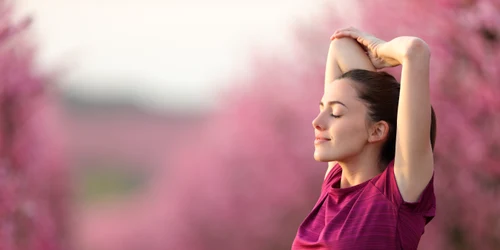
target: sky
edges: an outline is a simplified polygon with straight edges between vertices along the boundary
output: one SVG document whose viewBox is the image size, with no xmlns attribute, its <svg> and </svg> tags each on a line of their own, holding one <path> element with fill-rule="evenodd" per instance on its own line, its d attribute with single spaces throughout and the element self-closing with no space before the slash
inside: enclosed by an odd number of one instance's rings
<svg viewBox="0 0 500 250">
<path fill-rule="evenodd" d="M 59 76 L 59 86 L 66 92 L 86 98 L 101 99 L 131 99 L 147 107 L 160 108 L 169 107 L 195 109 L 210 105 L 215 93 L 229 84 L 231 76 L 248 73 L 244 69 L 250 59 L 251 49 L 256 46 L 265 47 L 277 54 L 286 54 L 287 44 L 295 23 L 313 16 L 319 6 L 318 1 L 300 0 L 140 0 L 16 0 L 19 15 L 30 14 L 34 19 L 33 33 L 39 49 L 37 62 L 41 69 L 50 71 L 63 69 L 64 73 Z"/>
</svg>

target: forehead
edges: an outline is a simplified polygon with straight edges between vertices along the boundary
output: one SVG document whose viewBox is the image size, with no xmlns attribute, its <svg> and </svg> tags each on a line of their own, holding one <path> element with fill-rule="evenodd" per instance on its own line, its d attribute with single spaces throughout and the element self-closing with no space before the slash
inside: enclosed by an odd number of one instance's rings
<svg viewBox="0 0 500 250">
<path fill-rule="evenodd" d="M 327 84 L 326 83 L 324 90 L 324 94 L 322 100 L 325 103 L 329 101 L 340 101 L 346 104 L 351 103 L 352 106 L 354 102 L 359 102 L 355 88 L 353 86 L 353 81 L 349 79 L 339 79 Z"/>
</svg>

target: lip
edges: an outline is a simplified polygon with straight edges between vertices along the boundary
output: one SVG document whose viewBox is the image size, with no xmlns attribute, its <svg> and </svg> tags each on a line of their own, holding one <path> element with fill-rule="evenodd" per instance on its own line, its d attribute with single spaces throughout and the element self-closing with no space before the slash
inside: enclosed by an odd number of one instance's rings
<svg viewBox="0 0 500 250">
<path fill-rule="evenodd" d="M 314 144 L 319 144 L 327 142 L 331 140 L 331 139 L 326 138 L 324 137 L 316 136 L 315 141 L 314 139 Z"/>
</svg>

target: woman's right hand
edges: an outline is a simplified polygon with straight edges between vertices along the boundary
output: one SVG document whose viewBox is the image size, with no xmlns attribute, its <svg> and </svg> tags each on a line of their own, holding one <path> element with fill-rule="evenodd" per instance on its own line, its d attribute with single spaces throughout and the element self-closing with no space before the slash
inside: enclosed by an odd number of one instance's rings
<svg viewBox="0 0 500 250">
<path fill-rule="evenodd" d="M 357 29 L 351 27 L 347 28 L 338 30 L 332 35 L 331 40 L 332 40 L 344 37 L 348 37 L 353 39 L 357 41 L 363 48 L 367 53 L 369 58 L 373 65 L 376 69 L 380 69 L 388 67 L 393 67 L 398 65 L 401 63 L 397 60 L 389 57 L 383 56 L 382 50 L 387 46 L 387 42 L 384 41 L 372 35 L 363 32 Z"/>
</svg>

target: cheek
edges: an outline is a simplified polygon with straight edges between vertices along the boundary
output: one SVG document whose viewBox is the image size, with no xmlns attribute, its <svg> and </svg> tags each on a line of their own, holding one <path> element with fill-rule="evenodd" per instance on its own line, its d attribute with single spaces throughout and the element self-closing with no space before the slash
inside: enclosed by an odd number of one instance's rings
<svg viewBox="0 0 500 250">
<path fill-rule="evenodd" d="M 335 124 L 330 125 L 329 134 L 332 140 L 328 143 L 323 144 L 316 146 L 314 156 L 317 161 L 328 161 L 341 160 L 346 157 L 350 157 L 360 152 L 366 142 L 367 138 L 365 129 L 358 123 L 346 120 L 341 122 L 339 121 Z"/>
<path fill-rule="evenodd" d="M 345 122 L 339 123 L 332 126 L 330 131 L 333 139 L 334 145 L 342 147 L 358 147 L 364 144 L 368 138 L 367 137 L 367 132 L 365 128 L 362 123 L 350 120 L 348 121 L 346 120 Z"/>
</svg>

